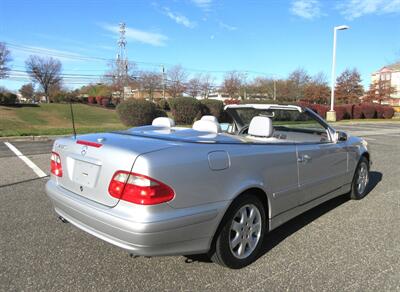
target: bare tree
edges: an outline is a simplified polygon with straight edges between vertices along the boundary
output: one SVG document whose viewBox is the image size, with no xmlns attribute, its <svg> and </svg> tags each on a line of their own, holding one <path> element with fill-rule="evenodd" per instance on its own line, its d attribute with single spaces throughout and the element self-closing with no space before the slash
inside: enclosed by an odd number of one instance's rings
<svg viewBox="0 0 400 292">
<path fill-rule="evenodd" d="M 210 92 L 214 84 L 214 78 L 209 74 L 204 74 L 206 75 L 202 75 L 201 80 L 201 89 L 203 97 L 207 99 Z"/>
<path fill-rule="evenodd" d="M 197 76 L 190 79 L 187 84 L 187 93 L 194 98 L 198 96 L 201 92 L 202 86 L 201 81 L 202 83 L 201 76 L 202 75 L 197 75 Z"/>
<path fill-rule="evenodd" d="M 370 84 L 370 88 L 369 89 L 366 93 L 366 100 L 372 102 L 379 102 L 380 104 L 386 99 L 390 99 L 392 95 L 396 93 L 396 88 L 392 86 L 390 80 L 387 80 L 379 79 Z"/>
<path fill-rule="evenodd" d="M 287 82 L 289 99 L 299 100 L 304 98 L 304 90 L 306 85 L 310 82 L 311 78 L 305 70 L 301 68 L 294 70 L 289 76 Z"/>
<path fill-rule="evenodd" d="M 43 58 L 39 56 L 35 56 L 33 55 L 28 58 L 25 63 L 27 72 L 31 77 L 34 82 L 38 82 L 42 88 L 45 96 L 48 103 L 50 102 L 49 95 L 49 89 L 59 84 L 62 80 L 61 73 L 62 66 L 60 61 L 56 59 L 52 58 Z"/>
<path fill-rule="evenodd" d="M 34 87 L 32 83 L 28 83 L 23 85 L 22 85 L 19 91 L 22 96 L 28 100 L 33 100 L 34 94 Z"/>
<path fill-rule="evenodd" d="M 140 82 L 142 86 L 142 87 L 147 93 L 151 100 L 153 100 L 154 96 L 154 92 L 159 88 L 161 87 L 161 75 L 157 73 L 153 72 L 142 72 L 140 75 Z"/>
<path fill-rule="evenodd" d="M 226 73 L 222 85 L 223 90 L 231 97 L 229 98 L 236 98 L 239 96 L 241 87 L 242 87 L 243 81 L 243 75 L 239 72 L 235 71 L 231 71 L 231 72 Z"/>
<path fill-rule="evenodd" d="M 330 88 L 326 79 L 326 77 L 324 73 L 320 72 L 309 80 L 307 84 L 304 85 L 304 97 L 306 100 L 321 104 L 327 104 L 330 94 Z"/>
<path fill-rule="evenodd" d="M 10 69 L 7 65 L 12 59 L 11 58 L 10 52 L 4 43 L 0 42 L 0 79 L 2 79 L 8 77 L 8 73 Z"/>
<path fill-rule="evenodd" d="M 188 75 L 186 71 L 179 65 L 178 65 L 171 68 L 167 71 L 167 89 L 168 93 L 173 97 L 181 96 L 186 89 L 185 83 Z"/>
</svg>

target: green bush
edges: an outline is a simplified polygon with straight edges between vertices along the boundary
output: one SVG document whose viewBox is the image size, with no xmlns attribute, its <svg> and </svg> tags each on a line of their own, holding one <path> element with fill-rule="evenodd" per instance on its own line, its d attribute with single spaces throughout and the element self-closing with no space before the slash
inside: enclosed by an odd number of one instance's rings
<svg viewBox="0 0 400 292">
<path fill-rule="evenodd" d="M 17 95 L 10 92 L 0 92 L 0 104 L 11 105 L 15 104 L 17 100 Z"/>
<path fill-rule="evenodd" d="M 205 115 L 211 115 L 215 116 L 219 121 L 221 118 L 221 116 L 223 112 L 224 105 L 222 101 L 210 99 L 206 99 L 201 101 L 202 109 L 202 114 Z"/>
<path fill-rule="evenodd" d="M 201 114 L 201 105 L 199 101 L 194 98 L 188 97 L 177 97 L 175 98 L 171 98 L 168 102 L 174 119 L 177 124 L 192 124 L 196 118 L 199 118 Z"/>
<path fill-rule="evenodd" d="M 169 111 L 170 109 L 168 102 L 165 98 L 162 98 L 156 101 L 158 105 L 162 110 Z"/>
<path fill-rule="evenodd" d="M 130 99 L 120 102 L 116 109 L 119 117 L 124 125 L 132 127 L 135 126 L 150 125 L 154 118 L 161 116 L 166 116 L 165 112 L 160 109 L 157 105 L 150 101 L 146 101 L 145 99 Z"/>
</svg>

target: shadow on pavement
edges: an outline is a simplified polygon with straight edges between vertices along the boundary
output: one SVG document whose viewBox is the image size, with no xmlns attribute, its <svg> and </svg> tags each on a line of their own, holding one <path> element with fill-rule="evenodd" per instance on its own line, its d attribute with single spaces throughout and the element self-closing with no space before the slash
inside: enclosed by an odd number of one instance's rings
<svg viewBox="0 0 400 292">
<path fill-rule="evenodd" d="M 348 194 L 344 194 L 328 201 L 290 220 L 266 235 L 261 252 L 259 257 L 261 257 L 277 245 L 288 237 L 307 225 L 323 215 L 338 207 L 349 200 Z M 383 178 L 383 174 L 375 171 L 370 171 L 370 180 L 366 196 L 374 189 Z M 190 255 L 186 256 L 185 263 L 202 262 L 211 262 L 208 256 L 203 254 L 201 255 Z"/>
</svg>

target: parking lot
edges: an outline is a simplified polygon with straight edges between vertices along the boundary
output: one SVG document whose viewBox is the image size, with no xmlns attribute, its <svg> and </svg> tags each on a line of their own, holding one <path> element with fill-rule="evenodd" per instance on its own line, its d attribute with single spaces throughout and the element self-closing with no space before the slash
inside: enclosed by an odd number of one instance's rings
<svg viewBox="0 0 400 292">
<path fill-rule="evenodd" d="M 301 291 L 320 291 L 324 290 L 347 291 L 392 291 L 400 289 L 400 123 L 341 124 L 338 128 L 366 138 L 372 150 L 371 186 L 369 194 L 362 201 L 349 201 L 345 195 L 332 200 L 290 221 L 269 234 L 264 245 L 263 256 L 251 265 L 241 270 L 230 270 L 211 263 L 203 256 L 146 257 L 130 258 L 128 253 L 58 220 L 44 191 L 44 186 L 49 177 L 40 177 L 37 170 L 31 168 L 4 143 L 0 141 L 0 290 L 148 290 L 154 291 L 167 290 L 174 291 L 178 290 L 197 291 L 201 290 L 236 291 L 240 290 Z M 48 175 L 49 171 L 49 157 L 52 141 L 10 141 L 11 145 Z"/>
</svg>

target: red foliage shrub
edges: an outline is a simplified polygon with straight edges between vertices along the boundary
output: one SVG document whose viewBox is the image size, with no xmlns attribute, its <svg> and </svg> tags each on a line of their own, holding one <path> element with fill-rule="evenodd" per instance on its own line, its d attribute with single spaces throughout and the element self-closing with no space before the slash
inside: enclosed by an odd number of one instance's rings
<svg viewBox="0 0 400 292">
<path fill-rule="evenodd" d="M 101 96 L 96 96 L 96 103 L 99 105 L 103 104 L 102 103 L 102 101 L 103 97 Z"/>
<path fill-rule="evenodd" d="M 361 104 L 356 104 L 355 106 L 354 104 L 353 111 L 352 115 L 353 119 L 359 119 L 363 118 L 362 108 Z"/>
<path fill-rule="evenodd" d="M 223 102 L 227 105 L 232 104 L 239 104 L 240 102 L 240 100 L 236 99 L 227 99 Z"/>
<path fill-rule="evenodd" d="M 110 102 L 110 98 L 108 98 L 104 97 L 103 99 L 102 97 L 101 104 L 104 108 L 105 107 L 109 106 Z"/>
<path fill-rule="evenodd" d="M 376 114 L 376 118 L 381 119 L 383 118 L 383 115 L 385 107 L 379 104 L 377 104 L 376 106 L 375 104 Z"/>
<path fill-rule="evenodd" d="M 334 110 L 336 111 L 336 119 L 337 121 L 345 119 L 346 113 L 346 108 L 342 105 L 336 105 L 338 106 L 334 106 Z"/>
<path fill-rule="evenodd" d="M 389 106 L 384 106 L 383 114 L 383 118 L 387 119 L 391 119 L 394 115 L 394 111 L 393 107 Z"/>
<path fill-rule="evenodd" d="M 364 118 L 371 119 L 376 117 L 376 108 L 375 104 L 371 103 L 362 103 L 361 106 L 361 110 L 364 117 Z"/>
<path fill-rule="evenodd" d="M 323 118 L 325 119 L 326 118 L 326 114 L 329 109 L 329 107 L 327 105 L 315 104 L 312 109 L 319 115 Z"/>
<path fill-rule="evenodd" d="M 95 102 L 95 97 L 91 96 L 89 96 L 88 99 L 88 103 L 90 104 L 94 104 Z"/>
<path fill-rule="evenodd" d="M 353 112 L 354 104 L 343 104 L 345 105 L 341 105 L 343 106 L 345 110 L 344 119 L 352 119 L 353 117 Z"/>
</svg>

